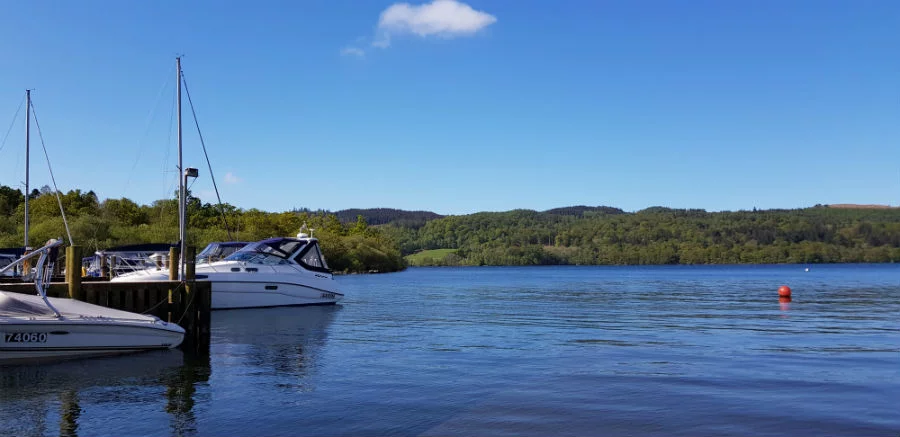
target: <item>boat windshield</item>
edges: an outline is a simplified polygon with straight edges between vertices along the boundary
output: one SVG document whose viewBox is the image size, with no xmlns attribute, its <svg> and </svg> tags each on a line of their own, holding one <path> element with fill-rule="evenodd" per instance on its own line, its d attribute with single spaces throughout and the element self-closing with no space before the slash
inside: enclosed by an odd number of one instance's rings
<svg viewBox="0 0 900 437">
<path fill-rule="evenodd" d="M 249 243 L 243 242 L 224 242 L 222 243 L 210 243 L 197 257 L 196 263 L 211 263 L 223 259 L 237 251 Z"/>
<path fill-rule="evenodd" d="M 239 261 L 256 264 L 272 265 L 289 263 L 288 258 L 306 243 L 305 242 L 296 240 L 286 239 L 281 240 L 267 240 L 249 244 L 236 252 L 226 257 L 225 260 L 232 261 Z"/>
</svg>

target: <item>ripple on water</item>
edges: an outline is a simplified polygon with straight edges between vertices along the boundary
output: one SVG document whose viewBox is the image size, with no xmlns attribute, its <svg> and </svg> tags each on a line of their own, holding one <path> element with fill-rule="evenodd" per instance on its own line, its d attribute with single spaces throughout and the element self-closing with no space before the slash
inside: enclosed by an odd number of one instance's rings
<svg viewBox="0 0 900 437">
<path fill-rule="evenodd" d="M 181 435 L 723 435 L 897 435 L 900 425 L 896 409 L 900 387 L 900 323 L 900 268 L 885 266 L 821 266 L 808 273 L 794 266 L 471 268 L 413 269 L 399 274 L 343 276 L 337 279 L 347 295 L 342 306 L 214 312 L 211 355 L 199 358 L 179 352 L 87 361 L 54 366 L 0 367 L 0 435 L 78 434 L 96 436 L 177 434 Z M 795 291 L 792 303 L 779 305 L 776 289 L 786 283 Z"/>
</svg>

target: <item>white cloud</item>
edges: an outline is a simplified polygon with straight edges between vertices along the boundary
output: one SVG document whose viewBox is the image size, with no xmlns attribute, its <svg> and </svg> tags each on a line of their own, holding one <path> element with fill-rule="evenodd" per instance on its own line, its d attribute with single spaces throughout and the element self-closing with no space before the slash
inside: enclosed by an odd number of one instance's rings
<svg viewBox="0 0 900 437">
<path fill-rule="evenodd" d="M 433 0 L 432 2 L 420 5 L 412 5 L 408 3 L 396 3 L 390 6 L 381 13 L 377 28 L 377 35 L 372 45 L 376 47 L 384 48 L 390 46 L 391 36 L 397 34 L 411 34 L 422 37 L 435 36 L 450 38 L 472 35 L 497 21 L 496 17 L 483 11 L 477 11 L 468 5 L 455 0 Z"/>
<path fill-rule="evenodd" d="M 238 177 L 231 172 L 227 172 L 224 178 L 224 182 L 228 184 L 237 184 L 243 181 L 242 180 L 242 179 Z"/>
<path fill-rule="evenodd" d="M 365 57 L 365 52 L 361 49 L 356 47 L 348 46 L 341 49 L 340 53 L 344 56 L 348 56 Z"/>
</svg>

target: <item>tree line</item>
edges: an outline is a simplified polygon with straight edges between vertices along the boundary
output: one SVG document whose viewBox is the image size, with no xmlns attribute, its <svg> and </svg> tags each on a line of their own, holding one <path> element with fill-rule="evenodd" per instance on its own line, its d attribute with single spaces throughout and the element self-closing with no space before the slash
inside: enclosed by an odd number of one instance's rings
<svg viewBox="0 0 900 437">
<path fill-rule="evenodd" d="M 558 264 L 588 265 L 701 264 L 900 262 L 900 209 L 842 209 L 819 206 L 804 209 L 723 212 L 655 207 L 632 213 L 605 207 L 572 207 L 540 212 L 525 210 L 480 213 L 435 219 L 418 228 L 389 224 L 381 229 L 398 243 L 404 255 L 430 249 L 457 249 L 451 256 L 412 263 L 415 265 L 535 265 Z"/>
<path fill-rule="evenodd" d="M 693 264 L 900 262 L 900 209 L 832 208 L 820 205 L 805 209 L 722 212 L 654 207 L 632 213 L 609 207 L 572 206 L 545 211 L 519 210 L 442 217 L 425 211 L 404 211 L 392 209 L 344 210 L 341 214 L 303 209 L 276 213 L 205 203 L 194 197 L 188 197 L 188 244 L 201 248 L 212 241 L 253 241 L 276 236 L 294 236 L 305 222 L 319 240 L 332 269 L 343 272 L 398 271 L 406 266 L 403 256 L 430 249 L 446 249 L 439 258 L 419 258 L 411 265 L 547 265 L 551 264 L 598 265 Z M 140 205 L 126 198 L 99 200 L 93 191 L 72 190 L 60 196 L 75 242 L 93 251 L 124 244 L 174 242 L 178 239 L 177 199 L 171 198 Z M 31 240 L 37 242 L 66 235 L 54 192 L 46 187 L 30 192 Z M 14 247 L 22 245 L 24 212 L 22 191 L 0 185 L 0 247 Z M 230 234 L 224 225 L 223 214 L 230 226 Z M 359 213 L 350 221 L 349 213 Z"/>
<path fill-rule="evenodd" d="M 313 230 L 313 236 L 319 239 L 328 264 L 334 271 L 347 273 L 396 271 L 405 268 L 405 263 L 396 244 L 379 229 L 369 226 L 362 217 L 351 223 L 343 223 L 335 215 L 322 212 L 293 212 L 271 213 L 255 209 L 243 210 L 228 204 L 218 205 L 203 203 L 196 197 L 188 196 L 188 244 L 201 249 L 213 241 L 256 241 L 267 238 L 295 236 L 304 224 Z M 75 243 L 93 251 L 129 244 L 148 243 L 173 243 L 178 241 L 178 199 L 158 200 L 149 205 L 140 205 L 128 198 L 99 200 L 93 191 L 72 190 L 59 196 Z M 66 232 L 55 192 L 48 187 L 29 192 L 30 242 L 33 247 L 51 238 L 66 237 Z M 0 185 L 0 247 L 22 247 L 24 233 L 24 195 L 21 190 Z M 223 224 L 229 222 L 229 229 Z"/>
</svg>

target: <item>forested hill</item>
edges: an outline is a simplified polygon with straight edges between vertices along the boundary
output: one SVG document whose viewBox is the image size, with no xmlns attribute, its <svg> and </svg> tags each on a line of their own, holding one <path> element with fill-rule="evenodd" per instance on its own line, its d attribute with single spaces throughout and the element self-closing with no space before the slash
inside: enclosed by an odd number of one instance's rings
<svg viewBox="0 0 900 437">
<path fill-rule="evenodd" d="M 576 206 L 556 208 L 544 211 L 546 214 L 575 216 L 582 217 L 586 215 L 609 214 L 625 214 L 625 211 L 618 208 L 603 206 L 592 207 L 580 205 Z"/>
<path fill-rule="evenodd" d="M 223 205 L 232 233 L 225 231 L 219 207 L 189 198 L 189 243 L 201 247 L 211 241 L 243 240 L 247 242 L 274 236 L 294 236 L 304 222 L 314 229 L 333 268 L 345 272 L 392 271 L 404 268 L 403 254 L 412 265 L 667 264 L 875 262 L 900 262 L 900 209 L 892 208 L 818 206 L 806 209 L 723 212 L 655 207 L 632 213 L 608 206 L 574 206 L 543 211 L 519 210 L 442 217 L 432 212 L 385 209 L 350 209 L 333 213 L 303 210 L 274 213 Z M 61 197 L 75 242 L 91 251 L 123 244 L 177 241 L 177 202 L 173 199 L 159 200 L 150 205 L 139 205 L 126 198 L 99 200 L 92 191 L 72 190 Z M 47 187 L 31 192 L 31 241 L 40 241 L 66 235 L 55 196 Z M 24 196 L 21 191 L 0 185 L 0 247 L 15 247 L 22 242 Z"/>
<path fill-rule="evenodd" d="M 834 208 L 819 206 L 805 209 L 720 212 L 653 207 L 634 213 L 626 213 L 619 210 L 564 208 L 542 212 L 523 210 L 444 217 L 429 221 L 419 229 L 390 224 L 380 228 L 398 242 L 404 255 L 418 254 L 407 259 L 414 265 L 496 265 L 573 264 L 603 265 L 648 264 L 795 263 L 858 262 L 900 262 L 900 209 Z M 426 251 L 443 248 L 433 257 Z M 568 215 L 553 213 L 560 210 L 569 211 Z"/>
<path fill-rule="evenodd" d="M 356 222 L 358 216 L 362 215 L 366 220 L 367 224 L 372 225 L 380 225 L 390 223 L 394 223 L 403 226 L 416 227 L 424 225 L 426 221 L 442 218 L 443 216 L 433 212 L 427 211 L 409 211 L 387 208 L 372 208 L 370 209 L 348 209 L 337 211 L 333 213 L 340 221 L 345 223 Z"/>
</svg>

